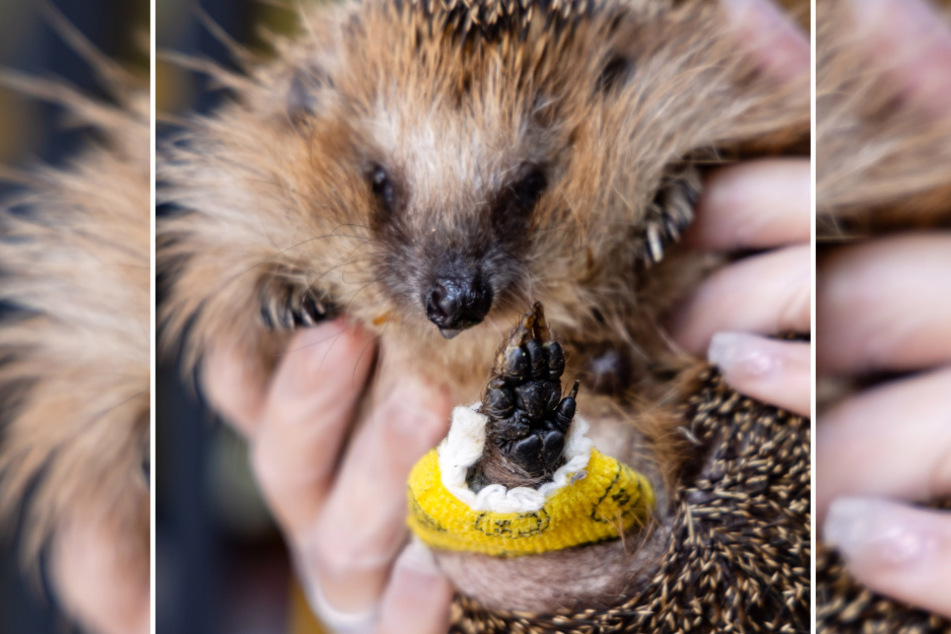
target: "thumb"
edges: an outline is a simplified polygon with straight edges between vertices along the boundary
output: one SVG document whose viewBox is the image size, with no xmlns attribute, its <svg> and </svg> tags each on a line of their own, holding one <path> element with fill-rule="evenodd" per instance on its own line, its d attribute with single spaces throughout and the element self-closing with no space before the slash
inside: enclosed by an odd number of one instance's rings
<svg viewBox="0 0 951 634">
<path fill-rule="evenodd" d="M 403 551 L 395 563 L 388 588 L 383 598 L 379 634 L 443 634 L 448 631 L 450 618 L 449 607 L 452 596 L 452 587 L 439 570 L 431 552 L 420 542 L 413 540 Z"/>
</svg>

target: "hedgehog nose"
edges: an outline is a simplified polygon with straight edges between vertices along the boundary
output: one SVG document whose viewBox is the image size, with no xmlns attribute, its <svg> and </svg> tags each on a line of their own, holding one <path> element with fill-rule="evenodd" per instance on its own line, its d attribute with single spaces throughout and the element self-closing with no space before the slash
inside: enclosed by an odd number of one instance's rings
<svg viewBox="0 0 951 634">
<path fill-rule="evenodd" d="M 493 296 L 491 288 L 481 280 L 481 275 L 472 277 L 449 277 L 437 279 L 424 298 L 424 302 L 427 316 L 439 329 L 441 334 L 448 340 L 462 331 L 481 322 L 491 307 Z"/>
</svg>

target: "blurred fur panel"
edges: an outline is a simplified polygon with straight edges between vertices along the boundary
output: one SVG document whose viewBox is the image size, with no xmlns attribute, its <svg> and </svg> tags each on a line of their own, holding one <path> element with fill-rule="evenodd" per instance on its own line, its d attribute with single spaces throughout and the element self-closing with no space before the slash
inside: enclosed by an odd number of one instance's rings
<svg viewBox="0 0 951 634">
<path fill-rule="evenodd" d="M 817 233 L 818 239 L 870 235 L 902 228 L 951 227 L 951 118 L 934 108 L 933 93 L 938 90 L 951 95 L 951 82 L 934 72 L 918 81 L 899 69 L 913 60 L 911 56 L 927 56 L 928 34 L 914 40 L 920 51 L 897 50 L 889 41 L 872 44 L 851 10 L 855 3 L 842 0 L 817 0 Z M 938 3 L 946 13 L 951 2 Z M 951 110 L 951 104 L 942 104 L 945 110 Z"/>
<path fill-rule="evenodd" d="M 149 541 L 149 487 L 145 470 L 149 446 L 150 298 L 150 193 L 148 96 L 127 87 L 135 81 L 105 60 L 94 60 L 114 97 L 115 105 L 90 99 L 60 82 L 48 82 L 6 70 L 0 72 L 2 83 L 31 96 L 65 105 L 71 118 L 96 130 L 93 139 L 62 168 L 40 167 L 20 177 L 27 189 L 0 204 L 0 299 L 9 306 L 0 325 L 0 420 L 0 518 L 24 517 L 25 561 L 33 564 L 43 548 L 70 524 L 93 522 L 115 537 L 116 556 L 131 577 L 148 583 Z"/>
</svg>

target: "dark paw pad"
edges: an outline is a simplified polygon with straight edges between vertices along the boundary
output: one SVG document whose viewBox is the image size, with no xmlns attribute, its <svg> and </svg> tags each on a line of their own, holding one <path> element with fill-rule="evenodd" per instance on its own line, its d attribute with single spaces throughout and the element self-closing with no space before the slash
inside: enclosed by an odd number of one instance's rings
<svg viewBox="0 0 951 634">
<path fill-rule="evenodd" d="M 482 412 L 488 416 L 488 437 L 498 448 L 501 455 L 533 477 L 549 474 L 557 468 L 564 448 L 565 437 L 574 415 L 577 381 L 568 396 L 562 398 L 561 377 L 565 368 L 565 357 L 560 345 L 552 340 L 540 305 L 536 304 L 534 310 L 525 316 L 500 352 L 483 400 Z"/>
</svg>

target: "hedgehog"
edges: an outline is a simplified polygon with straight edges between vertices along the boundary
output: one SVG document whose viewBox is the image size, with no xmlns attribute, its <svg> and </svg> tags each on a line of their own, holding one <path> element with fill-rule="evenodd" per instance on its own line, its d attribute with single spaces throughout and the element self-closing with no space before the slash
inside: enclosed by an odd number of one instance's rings
<svg viewBox="0 0 951 634">
<path fill-rule="evenodd" d="M 951 156 L 949 129 L 951 119 L 924 112 L 908 99 L 886 61 L 877 59 L 867 43 L 851 35 L 855 32 L 848 4 L 837 0 L 820 0 L 817 4 L 817 192 L 817 237 L 824 253 L 833 253 L 838 246 L 864 238 L 887 235 L 906 230 L 946 229 L 951 226 L 948 163 Z M 854 579 L 835 550 L 820 541 L 817 545 L 816 570 L 817 631 L 825 633 L 868 632 L 951 632 L 951 620 L 876 593 Z M 820 409 L 868 384 L 867 380 L 845 382 L 819 376 L 817 388 Z M 929 502 L 932 508 L 951 508 L 951 500 L 940 499 Z M 946 10 L 951 3 L 941 2 Z"/>
<path fill-rule="evenodd" d="M 149 590 L 150 499 L 149 492 L 150 421 L 150 181 L 149 100 L 136 78 L 98 52 L 51 7 L 47 14 L 66 40 L 90 60 L 114 99 L 110 104 L 91 97 L 63 82 L 42 80 L 10 70 L 0 70 L 0 82 L 14 90 L 64 106 L 77 122 L 98 134 L 62 167 L 42 166 L 14 176 L 25 186 L 0 204 L 0 300 L 3 304 L 0 338 L 0 516 L 11 530 L 18 519 L 24 536 L 22 557 L 27 570 L 38 573 L 45 553 L 75 546 L 75 528 L 94 527 L 112 541 L 116 559 L 100 563 L 101 574 L 120 574 L 124 587 L 105 604 L 120 610 L 146 610 Z M 102 619 L 62 598 L 78 619 Z M 129 615 L 111 614 L 113 624 Z"/>
<path fill-rule="evenodd" d="M 660 503 L 643 529 L 611 542 L 533 557 L 505 558 L 438 552 L 440 564 L 460 591 L 453 617 L 459 631 L 510 631 L 514 628 L 609 630 L 640 625 L 652 632 L 736 628 L 752 631 L 803 631 L 809 617 L 809 422 L 732 392 L 712 368 L 676 350 L 660 321 L 717 261 L 678 247 L 708 167 L 749 156 L 802 153 L 809 143 L 809 93 L 805 76 L 785 83 L 771 77 L 735 44 L 720 4 L 696 0 L 364 1 L 303 10 L 299 36 L 275 40 L 273 59 L 247 62 L 241 75 L 201 63 L 235 97 L 210 115 L 195 118 L 159 152 L 159 198 L 173 208 L 157 224 L 157 259 L 163 282 L 160 316 L 164 348 L 182 351 L 187 376 L 218 342 L 236 343 L 247 372 L 266 381 L 293 331 L 341 314 L 362 323 L 379 338 L 381 355 L 447 384 L 457 404 L 495 398 L 497 419 L 513 410 L 502 402 L 524 385 L 516 375 L 493 373 L 498 352 L 539 360 L 538 393 L 518 406 L 536 410 L 546 427 L 493 422 L 473 487 L 503 483 L 538 486 L 556 470 L 565 433 L 577 407 L 599 448 L 648 475 Z M 588 570 L 600 591 L 577 593 L 566 570 Z M 544 306 L 545 329 L 527 329 L 521 314 L 536 302 Z M 561 399 L 561 376 L 580 378 L 580 391 Z M 517 346 L 504 333 L 522 323 Z"/>
</svg>

